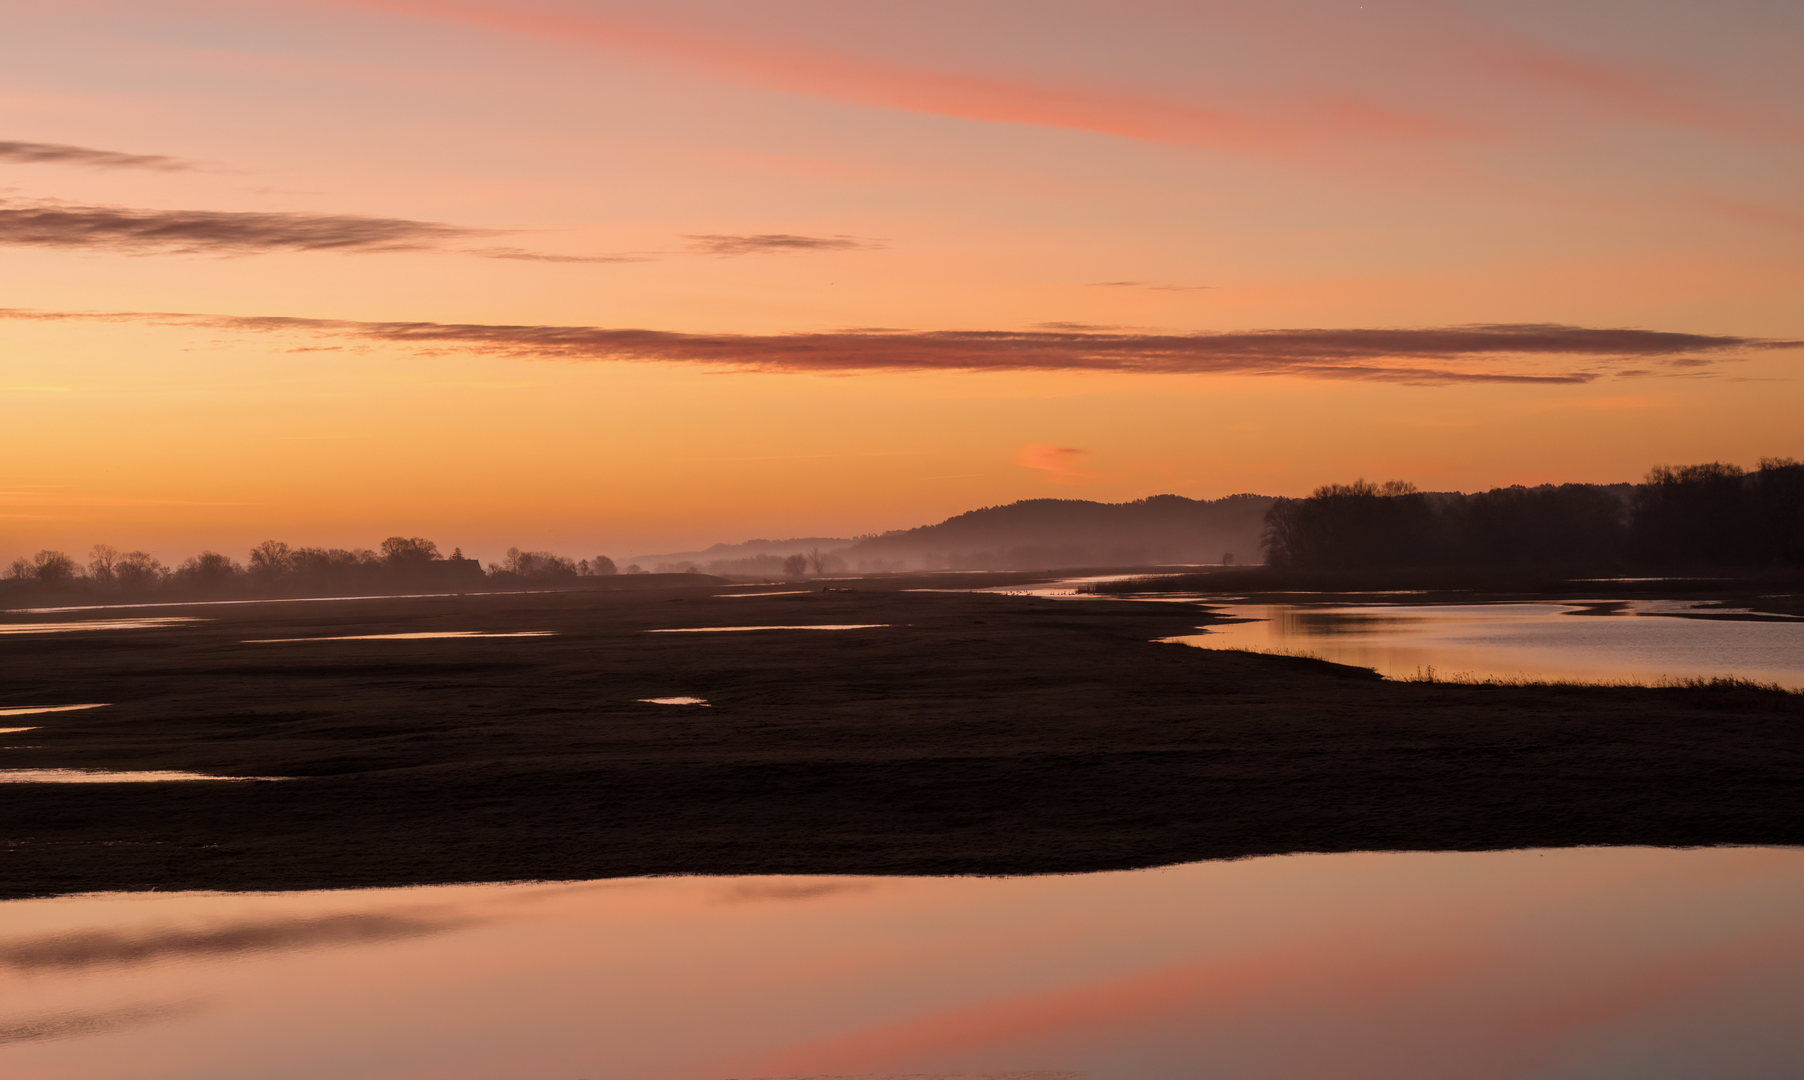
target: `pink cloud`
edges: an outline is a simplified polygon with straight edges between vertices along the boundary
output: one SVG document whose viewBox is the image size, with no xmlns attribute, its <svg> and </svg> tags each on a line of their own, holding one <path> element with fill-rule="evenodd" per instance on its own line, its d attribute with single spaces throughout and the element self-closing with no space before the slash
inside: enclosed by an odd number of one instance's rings
<svg viewBox="0 0 1804 1080">
<path fill-rule="evenodd" d="M 1440 147 L 1453 142 L 1535 139 L 1550 123 L 1570 125 L 1601 114 L 1755 138 L 1797 139 L 1804 122 L 1761 106 L 1733 101 L 1708 78 L 1550 43 L 1438 4 L 1411 4 L 1383 15 L 1302 3 L 1258 8 L 1140 3 L 1125 8 L 1078 2 L 1039 7 L 1002 5 L 974 13 L 931 3 L 904 18 L 810 3 L 757 5 L 561 3 L 556 0 L 337 0 L 346 6 L 479 26 L 656 58 L 752 85 L 856 104 L 983 121 L 1051 127 L 1271 156 L 1311 156 L 1357 144 Z M 1195 39 L 1202 51 L 1187 57 L 1150 47 L 1175 39 Z M 940 22 L 949 33 L 899 35 Z"/>
<path fill-rule="evenodd" d="M 1084 478 L 1088 475 L 1077 469 L 1078 460 L 1086 452 L 1082 449 L 1039 444 L 1027 444 L 1017 452 L 1017 462 L 1024 467 L 1049 473 L 1053 479 L 1072 480 Z"/>
<path fill-rule="evenodd" d="M 710 33 L 678 15 L 622 14 L 597 5 L 574 14 L 556 5 L 502 5 L 431 0 L 341 0 L 345 5 L 405 15 L 453 21 L 657 57 L 758 86 L 865 105 L 975 120 L 1079 130 L 1126 138 L 1201 146 L 1257 154 L 1294 154 L 1308 144 L 1329 141 L 1435 142 L 1479 137 L 1480 125 L 1333 84 L 1256 95 L 1224 87 L 1181 94 L 1111 78 L 1086 77 L 1068 70 L 1021 75 L 976 74 L 928 57 L 913 63 L 890 62 L 860 39 L 814 46 L 782 32 L 783 14 L 773 18 L 778 34 Z"/>
</svg>

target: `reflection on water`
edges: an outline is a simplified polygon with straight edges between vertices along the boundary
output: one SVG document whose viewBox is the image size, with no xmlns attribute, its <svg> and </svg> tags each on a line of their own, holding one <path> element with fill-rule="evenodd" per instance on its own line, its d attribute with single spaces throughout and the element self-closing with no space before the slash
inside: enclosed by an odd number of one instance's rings
<svg viewBox="0 0 1804 1080">
<path fill-rule="evenodd" d="M 15 716 L 41 714 L 83 710 L 106 707 L 107 703 L 96 703 L 55 706 L 39 706 L 4 708 L 0 708 L 0 716 Z"/>
<path fill-rule="evenodd" d="M 445 631 L 441 632 L 423 632 L 305 637 L 274 639 L 253 639 L 240 642 L 247 644 L 311 642 L 330 641 L 458 639 L 473 638 L 509 638 L 555 636 L 555 631 L 490 632 L 467 631 Z"/>
<path fill-rule="evenodd" d="M 665 705 L 691 705 L 708 706 L 706 699 L 688 696 L 676 696 L 672 697 L 661 697 L 636 700 L 642 703 L 649 703 Z"/>
<path fill-rule="evenodd" d="M 278 777 L 247 777 L 223 776 L 177 771 L 119 771 L 76 769 L 0 769 L 0 784 L 13 783 L 21 784 L 32 783 L 77 784 L 213 781 L 226 782 L 267 781 L 283 779 Z"/>
<path fill-rule="evenodd" d="M 734 598 L 802 595 L 808 594 L 813 590 L 789 590 L 787 591 L 776 591 L 722 594 L 716 594 L 713 598 Z"/>
<path fill-rule="evenodd" d="M 1093 1080 L 1340 1078 L 1772 1077 L 1798 1075 L 1804 1044 L 1796 1013 L 1804 982 L 1804 850 L 1584 849 L 1534 852 L 1290 856 L 1138 872 L 1038 878 L 662 878 L 583 883 L 252 895 L 146 894 L 0 903 L 0 1073 L 90 1079 L 619 1077 L 649 1080 L 840 1076 L 1089 1077 Z"/>
<path fill-rule="evenodd" d="M 885 627 L 889 624 L 838 624 L 834 625 L 745 626 L 705 627 L 649 630 L 648 633 L 687 633 L 732 632 L 770 630 L 846 630 Z"/>
<path fill-rule="evenodd" d="M 146 617 L 148 618 L 0 624 L 0 635 L 14 635 L 109 630 L 158 628 L 205 621 L 198 617 Z"/>
<path fill-rule="evenodd" d="M 1683 618 L 1674 615 L 1696 611 L 1688 602 L 1641 601 L 1560 603 L 1303 605 L 1283 604 L 1207 604 L 1212 611 L 1250 621 L 1209 626 L 1205 632 L 1168 639 L 1201 647 L 1314 653 L 1330 661 L 1373 668 L 1388 677 L 1409 677 L 1432 668 L 1440 676 L 1648 681 L 1728 675 L 1804 688 L 1804 620 L 1748 621 L 1730 618 Z"/>
</svg>

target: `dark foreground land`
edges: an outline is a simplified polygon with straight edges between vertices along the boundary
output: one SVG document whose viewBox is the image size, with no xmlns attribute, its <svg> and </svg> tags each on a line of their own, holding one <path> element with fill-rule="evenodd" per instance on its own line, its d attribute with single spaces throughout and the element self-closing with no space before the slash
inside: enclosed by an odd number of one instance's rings
<svg viewBox="0 0 1804 1080">
<path fill-rule="evenodd" d="M 0 622 L 182 615 L 209 620 L 171 628 L 0 636 L 0 707 L 110 701 L 110 708 L 0 719 L 38 730 L 1 736 L 0 767 L 166 770 L 294 778 L 280 782 L 73 785 L 0 784 L 1 897 L 122 889 L 281 889 L 683 873 L 988 874 L 1087 871 L 1283 852 L 1627 844 L 1804 844 L 1804 697 L 1761 691 L 1385 683 L 1363 670 L 1292 658 L 1209 652 L 1151 641 L 1199 625 L 1188 605 L 899 591 L 921 580 L 760 598 L 713 598 L 721 589 L 287 603 L 2 616 Z M 410 631 L 550 631 L 553 637 L 254 643 L 250 640 Z M 883 622 L 887 628 L 841 632 L 645 633 L 679 627 Z M 704 696 L 712 707 L 662 706 L 636 698 Z"/>
</svg>

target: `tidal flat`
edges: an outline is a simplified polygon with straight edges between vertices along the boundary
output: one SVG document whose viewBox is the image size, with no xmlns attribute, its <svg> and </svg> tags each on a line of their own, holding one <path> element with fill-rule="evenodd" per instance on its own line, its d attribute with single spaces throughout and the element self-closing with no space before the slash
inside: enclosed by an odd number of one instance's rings
<svg viewBox="0 0 1804 1080">
<path fill-rule="evenodd" d="M 1072 873 L 1283 853 L 1637 846 L 1797 845 L 1804 836 L 1804 697 L 1749 687 L 1490 686 L 1386 681 L 1367 670 L 1298 657 L 1197 649 L 1156 640 L 1193 633 L 1208 617 L 1192 605 L 1104 598 L 1079 602 L 973 592 L 968 576 L 836 582 L 830 591 L 690 588 L 192 606 L 176 621 L 134 625 L 126 608 L 106 628 L 9 635 L 0 647 L 0 706 L 18 710 L 107 701 L 106 707 L 32 715 L 28 744 L 0 749 L 0 769 L 159 772 L 241 778 L 242 782 L 0 784 L 0 829 L 9 850 L 0 896 L 14 898 L 109 890 L 284 890 L 689 874 L 919 875 Z M 94 616 L 13 613 L 22 625 Z M 852 633 L 811 633 L 787 627 L 865 626 Z M 736 634 L 650 632 L 759 626 Z M 658 700 L 704 699 L 708 708 L 671 708 Z"/>
</svg>

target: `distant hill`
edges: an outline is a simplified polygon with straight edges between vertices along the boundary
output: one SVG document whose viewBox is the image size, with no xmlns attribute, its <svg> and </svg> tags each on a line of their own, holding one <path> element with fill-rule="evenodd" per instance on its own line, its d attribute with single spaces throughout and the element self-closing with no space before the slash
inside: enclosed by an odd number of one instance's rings
<svg viewBox="0 0 1804 1080">
<path fill-rule="evenodd" d="M 1065 567 L 1217 563 L 1230 553 L 1236 563 L 1259 563 L 1264 515 L 1274 498 L 1242 493 L 1215 500 L 1195 500 L 1175 495 L 1160 495 L 1121 504 L 1069 499 L 1035 499 L 970 511 L 937 524 L 865 538 L 833 553 L 848 571 L 860 572 L 926 569 L 1048 569 Z"/>
<path fill-rule="evenodd" d="M 736 544 L 717 543 L 704 550 L 643 555 L 617 561 L 624 568 L 627 564 L 638 565 L 649 571 L 661 567 L 667 572 L 680 572 L 691 567 L 705 572 L 746 575 L 773 575 L 781 572 L 783 557 L 817 550 L 825 552 L 844 548 L 854 542 L 849 538 L 802 537 L 781 540 L 755 539 Z"/>
</svg>

